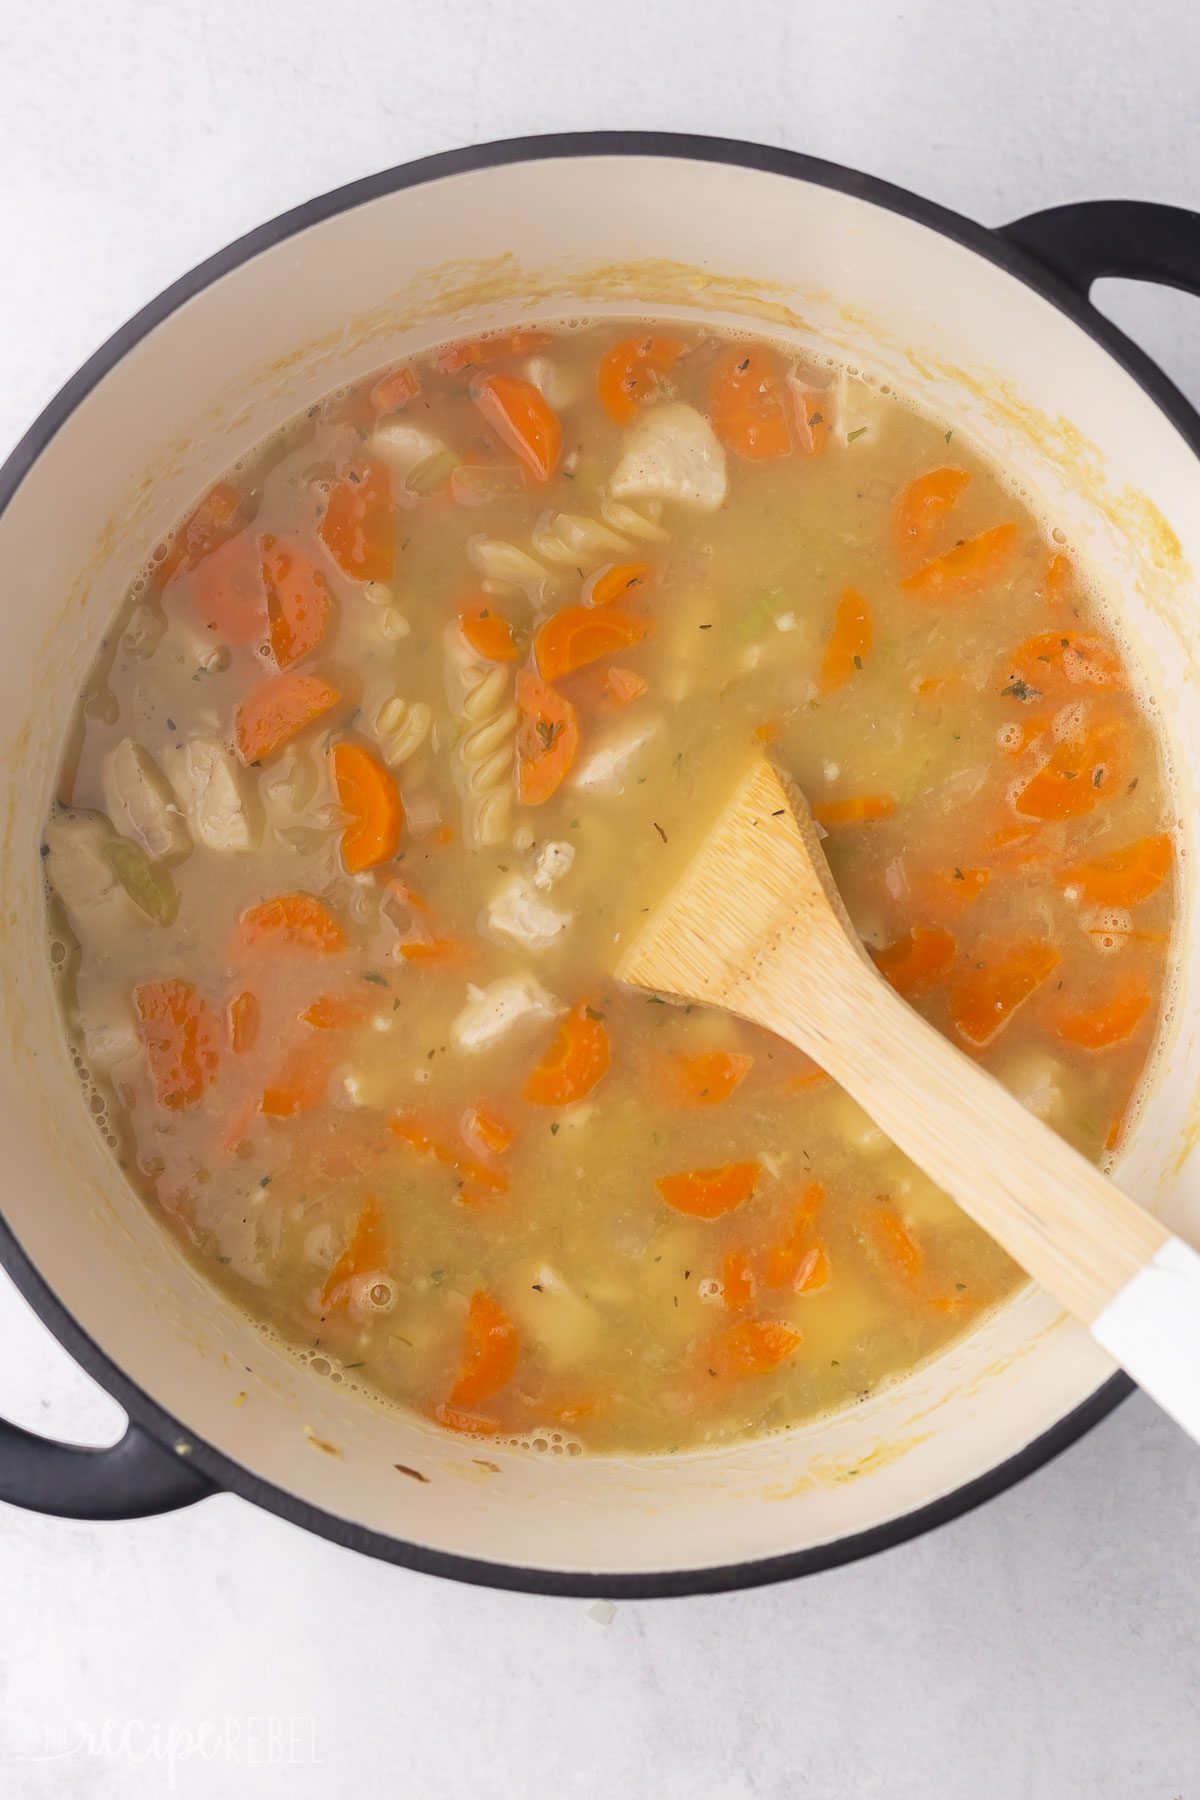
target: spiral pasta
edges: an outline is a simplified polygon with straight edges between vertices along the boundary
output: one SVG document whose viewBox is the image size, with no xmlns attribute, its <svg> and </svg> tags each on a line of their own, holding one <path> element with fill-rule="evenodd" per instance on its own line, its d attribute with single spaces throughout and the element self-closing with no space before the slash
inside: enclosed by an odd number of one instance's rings
<svg viewBox="0 0 1200 1800">
<path fill-rule="evenodd" d="M 513 697 L 512 669 L 480 659 L 456 625 L 448 627 L 445 637 L 448 688 L 460 733 L 452 758 L 455 781 L 463 804 L 463 841 L 472 847 L 482 848 L 505 841 L 510 829 L 514 802 L 513 775 L 518 714 Z"/>
<path fill-rule="evenodd" d="M 375 733 L 381 745 L 385 762 L 391 767 L 398 767 L 414 755 L 428 736 L 432 719 L 432 710 L 428 704 L 421 702 L 409 702 L 396 693 L 381 705 L 375 719 Z"/>
</svg>

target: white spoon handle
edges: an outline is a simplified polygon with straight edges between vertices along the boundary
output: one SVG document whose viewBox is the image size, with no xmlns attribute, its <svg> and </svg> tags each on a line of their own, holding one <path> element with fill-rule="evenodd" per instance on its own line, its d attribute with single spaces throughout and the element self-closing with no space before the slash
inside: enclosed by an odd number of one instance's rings
<svg viewBox="0 0 1200 1800">
<path fill-rule="evenodd" d="M 1175 1237 L 1168 1237 L 1149 1261 L 1109 1302 L 1091 1324 L 1093 1336 L 1155 1401 L 1192 1437 L 1200 1442 L 1200 1254 Z"/>
</svg>

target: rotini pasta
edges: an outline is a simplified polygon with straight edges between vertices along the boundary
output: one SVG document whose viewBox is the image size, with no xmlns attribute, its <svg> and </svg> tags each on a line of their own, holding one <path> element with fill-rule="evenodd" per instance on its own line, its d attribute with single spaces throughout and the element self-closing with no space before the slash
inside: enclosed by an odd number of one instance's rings
<svg viewBox="0 0 1200 1800">
<path fill-rule="evenodd" d="M 452 759 L 455 781 L 463 804 L 463 841 L 476 849 L 504 842 L 510 832 L 514 802 L 513 774 L 518 713 L 513 698 L 513 675 L 510 666 L 490 663 L 479 658 L 455 624 L 448 627 L 445 636 L 447 681 L 452 707 L 460 728 Z"/>
</svg>

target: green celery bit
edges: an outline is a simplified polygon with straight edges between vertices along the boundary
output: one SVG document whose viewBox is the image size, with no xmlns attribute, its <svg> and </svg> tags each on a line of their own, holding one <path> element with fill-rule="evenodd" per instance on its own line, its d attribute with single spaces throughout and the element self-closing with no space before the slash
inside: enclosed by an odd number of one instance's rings
<svg viewBox="0 0 1200 1800">
<path fill-rule="evenodd" d="M 450 449 L 445 448 L 433 453 L 415 466 L 407 477 L 406 486 L 410 492 L 420 495 L 432 493 L 447 479 L 462 459 Z"/>
<path fill-rule="evenodd" d="M 176 920 L 179 904 L 178 895 L 168 870 L 163 865 L 154 863 L 138 845 L 125 838 L 116 837 L 104 846 L 104 854 L 119 881 L 135 904 L 158 925 L 168 926 Z"/>
</svg>

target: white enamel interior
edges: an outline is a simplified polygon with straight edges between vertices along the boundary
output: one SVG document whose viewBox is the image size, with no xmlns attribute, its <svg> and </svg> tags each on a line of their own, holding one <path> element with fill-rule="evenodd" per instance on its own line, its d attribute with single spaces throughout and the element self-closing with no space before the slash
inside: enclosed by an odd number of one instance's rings
<svg viewBox="0 0 1200 1800">
<path fill-rule="evenodd" d="M 452 1439 L 322 1380 L 269 1343 L 193 1274 L 119 1176 L 88 1116 L 60 1034 L 44 952 L 38 840 L 74 696 L 127 581 L 162 532 L 233 458 L 279 421 L 335 384 L 481 320 L 643 309 L 737 318 L 757 302 L 773 305 L 776 331 L 845 351 L 858 365 L 908 391 L 995 451 L 1095 561 L 1150 677 L 1173 753 L 1184 834 L 1191 834 L 1200 750 L 1194 567 L 1200 566 L 1200 465 L 1161 411 L 1083 331 L 1013 278 L 941 235 L 862 200 L 765 172 L 669 159 L 598 157 L 512 165 L 443 179 L 364 204 L 290 238 L 207 288 L 134 346 L 55 435 L 0 520 L 6 653 L 0 664 L 0 716 L 10 725 L 3 762 L 5 936 L 1 977 L 0 1135 L 8 1167 L 2 1208 L 40 1272 L 110 1358 L 193 1433 L 265 1479 L 338 1516 L 439 1551 L 541 1568 L 611 1572 L 678 1570 L 771 1557 L 859 1532 L 930 1502 L 1004 1462 L 1088 1396 L 1112 1369 L 1102 1352 L 1031 1289 L 917 1375 L 828 1421 L 749 1448 L 632 1463 L 516 1452 Z M 1184 1165 L 1196 1128 L 1198 962 L 1185 962 L 1158 1086 L 1118 1173 L 1123 1186 L 1200 1241 L 1200 1220 Z M 1193 939 L 1191 885 L 1179 941 Z M 399 1463 L 429 1475 L 425 1485 L 396 1472 Z M 314 1447 L 306 1426 L 341 1454 Z"/>
</svg>

